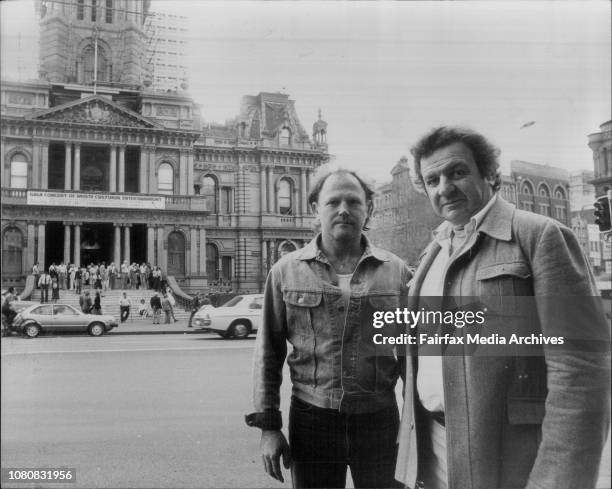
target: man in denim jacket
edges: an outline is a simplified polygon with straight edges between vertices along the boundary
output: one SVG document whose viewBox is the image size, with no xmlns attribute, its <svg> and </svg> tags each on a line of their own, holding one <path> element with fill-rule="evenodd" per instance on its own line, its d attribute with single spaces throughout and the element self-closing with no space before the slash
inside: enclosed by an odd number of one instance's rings
<svg viewBox="0 0 612 489">
<path fill-rule="evenodd" d="M 266 285 L 263 323 L 257 337 L 254 362 L 254 404 L 257 412 L 247 416 L 247 424 L 262 428 L 261 449 L 265 471 L 276 479 L 283 481 L 280 465 L 281 454 L 287 469 L 290 465 L 294 487 L 345 487 L 346 467 L 350 467 L 355 487 L 393 487 L 397 432 L 399 424 L 394 389 L 404 361 L 391 346 L 374 344 L 373 312 L 400 308 L 400 297 L 404 297 L 410 273 L 405 264 L 393 254 L 373 247 L 362 233 L 373 210 L 373 190 L 352 171 L 323 169 L 309 196 L 309 201 L 320 223 L 321 233 L 305 247 L 283 257 L 270 271 Z M 287 358 L 293 384 L 289 423 L 289 445 L 281 431 L 280 394 L 283 364 L 287 353 L 287 341 L 293 346 Z"/>
</svg>

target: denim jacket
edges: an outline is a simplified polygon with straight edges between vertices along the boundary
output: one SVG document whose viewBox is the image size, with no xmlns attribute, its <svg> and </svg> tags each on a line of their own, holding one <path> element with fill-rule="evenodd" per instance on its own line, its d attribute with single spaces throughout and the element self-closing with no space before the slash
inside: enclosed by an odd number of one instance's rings
<svg viewBox="0 0 612 489">
<path fill-rule="evenodd" d="M 373 311 L 393 310 L 404 305 L 411 273 L 403 261 L 391 253 L 371 246 L 366 237 L 362 236 L 365 250 L 355 270 L 350 284 L 351 292 L 347 310 L 335 271 L 319 247 L 320 235 L 303 248 L 287 255 L 273 266 L 267 278 L 262 326 L 257 336 L 254 358 L 254 406 L 260 414 L 267 413 L 267 420 L 276 420 L 273 425 L 278 428 L 280 396 L 279 390 L 282 379 L 282 367 L 287 354 L 287 341 L 293 346 L 287 358 L 293 387 L 293 395 L 316 406 L 351 413 L 363 413 L 372 412 L 395 403 L 394 387 L 400 372 L 400 359 L 392 347 L 376 345 L 372 340 L 372 334 L 381 331 L 373 329 Z M 262 427 L 262 423 L 246 421 L 248 424 Z"/>
</svg>

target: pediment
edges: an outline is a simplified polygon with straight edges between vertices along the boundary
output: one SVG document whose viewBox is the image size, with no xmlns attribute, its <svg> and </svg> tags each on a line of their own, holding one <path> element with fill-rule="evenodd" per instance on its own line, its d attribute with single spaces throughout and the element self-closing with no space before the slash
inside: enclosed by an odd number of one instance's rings
<svg viewBox="0 0 612 489">
<path fill-rule="evenodd" d="M 141 128 L 164 128 L 160 124 L 151 121 L 137 113 L 125 108 L 98 95 L 93 96 L 75 101 L 31 114 L 28 119 L 35 120 L 50 121 L 77 124 L 93 124 L 99 126 Z"/>
</svg>

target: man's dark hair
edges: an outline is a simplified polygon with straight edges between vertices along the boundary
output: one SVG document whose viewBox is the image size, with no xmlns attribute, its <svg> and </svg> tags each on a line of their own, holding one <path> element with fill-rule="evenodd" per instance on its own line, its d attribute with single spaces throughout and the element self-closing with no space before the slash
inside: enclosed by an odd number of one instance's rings
<svg viewBox="0 0 612 489">
<path fill-rule="evenodd" d="M 482 178 L 490 177 L 495 181 L 492 185 L 493 190 L 497 191 L 501 185 L 501 173 L 498 160 L 500 150 L 486 139 L 483 135 L 470 129 L 458 126 L 441 126 L 433 129 L 422 137 L 411 149 L 411 153 L 414 157 L 413 166 L 414 173 L 413 178 L 413 184 L 420 191 L 425 193 L 425 187 L 421 172 L 421 159 L 428 157 L 436 151 L 458 142 L 465 144 L 471 151 Z"/>
<path fill-rule="evenodd" d="M 375 192 L 371 186 L 367 183 L 354 171 L 342 168 L 338 168 L 328 164 L 319 167 L 315 175 L 314 181 L 308 195 L 308 204 L 311 206 L 318 201 L 321 190 L 326 180 L 333 175 L 349 175 L 355 178 L 359 183 L 365 194 L 366 204 L 369 204 L 373 210 L 374 201 L 373 197 Z M 369 229 L 367 225 L 369 221 L 369 216 L 364 223 L 363 230 L 366 231 Z"/>
</svg>

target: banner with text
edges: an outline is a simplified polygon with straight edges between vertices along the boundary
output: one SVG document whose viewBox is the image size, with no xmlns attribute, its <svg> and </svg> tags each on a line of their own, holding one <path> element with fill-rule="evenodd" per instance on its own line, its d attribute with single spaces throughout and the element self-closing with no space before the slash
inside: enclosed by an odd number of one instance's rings
<svg viewBox="0 0 612 489">
<path fill-rule="evenodd" d="M 120 208 L 161 210 L 165 209 L 165 197 L 161 196 L 131 195 L 117 194 L 69 192 L 51 191 L 27 191 L 27 205 L 34 205 L 61 206 L 84 207 Z"/>
</svg>

